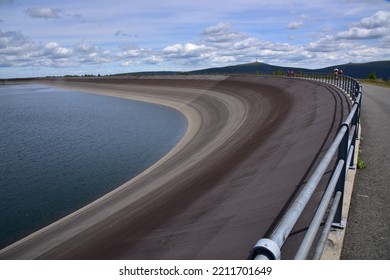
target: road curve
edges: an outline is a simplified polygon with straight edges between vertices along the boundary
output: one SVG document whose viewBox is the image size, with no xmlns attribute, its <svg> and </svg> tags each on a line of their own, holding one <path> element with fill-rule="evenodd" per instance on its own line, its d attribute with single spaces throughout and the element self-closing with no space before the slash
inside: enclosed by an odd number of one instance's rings
<svg viewBox="0 0 390 280">
<path fill-rule="evenodd" d="M 390 209 L 389 205 L 390 197 L 390 190 L 389 186 L 390 178 L 390 145 L 389 141 L 390 129 L 388 122 L 390 118 L 390 88 L 381 87 L 368 84 L 362 84 L 363 94 L 361 120 L 362 124 L 361 143 L 362 153 L 362 157 L 366 164 L 366 169 L 357 171 L 356 178 L 352 195 L 341 259 L 390 260 Z"/>
<path fill-rule="evenodd" d="M 189 127 L 185 136 L 173 150 L 153 166 L 129 182 L 86 207 L 0 251 L 0 259 L 246 259 L 255 242 L 271 230 L 276 220 L 311 173 L 333 139 L 340 124 L 348 113 L 349 101 L 342 93 L 333 87 L 315 82 L 293 79 L 250 76 L 232 77 L 184 77 L 74 79 L 46 82 L 79 90 L 163 104 L 180 110 L 188 119 Z M 290 239 L 281 252 L 286 260 L 292 256 L 297 239 L 301 238 L 312 211 L 306 211 L 294 230 Z M 315 203 L 322 195 L 320 188 L 313 196 L 311 203 Z"/>
</svg>

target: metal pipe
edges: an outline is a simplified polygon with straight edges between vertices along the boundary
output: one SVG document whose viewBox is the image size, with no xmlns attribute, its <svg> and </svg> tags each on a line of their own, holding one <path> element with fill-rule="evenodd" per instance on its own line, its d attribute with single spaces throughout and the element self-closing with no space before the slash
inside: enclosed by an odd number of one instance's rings
<svg viewBox="0 0 390 280">
<path fill-rule="evenodd" d="M 331 209 L 330 209 L 328 217 L 324 226 L 324 228 L 319 240 L 318 244 L 316 248 L 313 256 L 313 260 L 318 260 L 320 259 L 324 249 L 327 239 L 329 235 L 333 220 L 336 213 L 337 208 L 340 202 L 341 197 L 342 193 L 338 191 L 335 196 Z"/>
<path fill-rule="evenodd" d="M 318 230 L 317 225 L 323 218 L 322 212 L 326 210 L 330 200 L 329 195 L 337 188 L 337 194 L 332 207 L 332 217 L 327 220 L 329 227 L 328 234 L 336 212 L 337 208 L 342 200 L 343 188 L 340 187 L 340 180 L 345 181 L 345 171 L 347 156 L 350 161 L 350 150 L 347 149 L 354 141 L 350 141 L 349 128 L 353 131 L 357 129 L 358 125 L 354 123 L 351 128 L 352 121 L 355 120 L 359 113 L 361 97 L 361 86 L 356 80 L 344 77 L 344 85 L 347 90 L 349 88 L 355 102 L 346 120 L 343 124 L 327 152 L 309 179 L 293 202 L 268 238 L 259 239 L 251 253 L 250 259 L 280 259 L 281 249 L 303 211 L 326 170 L 337 151 L 339 151 L 339 160 L 341 151 L 344 157 L 339 162 L 326 191 L 312 223 L 308 231 L 305 243 L 312 243 L 311 239 L 313 239 Z M 341 85 L 341 81 L 337 81 L 335 76 L 329 74 L 325 76 L 328 80 L 327 82 L 336 86 Z M 302 258 L 305 254 L 307 257 L 307 252 L 310 248 L 311 244 L 308 248 L 300 249 L 295 257 Z M 313 75 L 313 79 L 321 79 L 322 75 Z M 302 77 L 310 77 L 303 72 Z M 343 149 L 339 147 L 344 140 Z M 350 84 L 350 88 L 345 85 Z"/>
<path fill-rule="evenodd" d="M 340 130 L 331 146 L 310 178 L 288 210 L 280 222 L 270 236 L 270 239 L 274 240 L 280 247 L 283 245 L 310 198 L 326 170 L 334 155 L 338 149 L 339 145 L 345 135 L 347 128 L 343 126 Z"/>
<path fill-rule="evenodd" d="M 330 182 L 321 200 L 321 202 L 303 239 L 295 257 L 296 260 L 301 260 L 306 259 L 314 240 L 322 221 L 332 197 L 333 194 L 336 187 L 337 182 L 343 169 L 344 164 L 345 164 L 344 160 L 340 160 L 337 165 Z"/>
<path fill-rule="evenodd" d="M 266 241 L 271 240 L 275 248 L 280 252 L 280 250 L 300 216 L 326 170 L 337 150 L 347 131 L 347 126 L 342 126 L 335 139 L 322 160 L 299 194 L 275 228 L 269 238 L 263 238 L 258 240 L 252 252 L 250 259 L 255 259 L 260 255 L 264 255 L 264 251 L 269 251 L 269 247 L 261 245 Z M 272 253 L 276 254 L 279 252 L 274 252 Z"/>
<path fill-rule="evenodd" d="M 348 153 L 347 162 L 348 166 L 346 167 L 353 167 L 353 163 L 352 158 L 354 154 L 355 150 L 355 148 L 352 144 L 352 147 L 351 145 Z M 348 169 L 346 169 L 346 174 L 348 173 Z"/>
<path fill-rule="evenodd" d="M 358 108 L 358 104 L 356 103 L 355 103 L 352 108 L 347 118 L 344 123 L 348 124 L 349 126 L 352 122 L 353 118 L 356 113 Z"/>
<path fill-rule="evenodd" d="M 355 135 L 356 125 L 352 125 L 352 127 L 351 127 L 348 139 L 348 147 L 350 147 L 352 143 L 353 139 L 354 141 Z"/>
</svg>

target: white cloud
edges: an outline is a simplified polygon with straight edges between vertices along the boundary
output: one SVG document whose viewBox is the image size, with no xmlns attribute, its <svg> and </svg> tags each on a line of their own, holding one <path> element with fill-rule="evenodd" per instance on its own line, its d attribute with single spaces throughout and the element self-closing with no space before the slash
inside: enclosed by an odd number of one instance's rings
<svg viewBox="0 0 390 280">
<path fill-rule="evenodd" d="M 120 52 L 118 55 L 121 58 L 126 58 L 139 57 L 143 55 L 144 50 L 140 48 L 130 48 L 132 49 L 127 49 Z"/>
<path fill-rule="evenodd" d="M 52 42 L 45 44 L 43 50 L 43 54 L 49 57 L 56 58 L 64 58 L 69 57 L 73 54 L 73 50 L 72 50 L 68 48 L 61 47 L 58 43 Z"/>
<path fill-rule="evenodd" d="M 306 51 L 313 53 L 318 60 L 326 62 L 328 65 L 334 62 L 340 63 L 352 61 L 357 61 L 362 62 L 389 59 L 390 57 L 389 45 L 390 41 L 390 12 L 378 11 L 371 16 L 364 18 L 358 22 L 351 24 L 351 27 L 346 30 L 338 32 L 332 35 L 325 36 L 316 41 L 308 43 L 305 47 Z"/>
<path fill-rule="evenodd" d="M 51 19 L 55 19 L 60 18 L 60 15 L 61 9 L 56 8 L 44 7 L 38 7 L 36 8 L 30 8 L 26 10 L 26 14 L 31 17 L 34 18 Z"/>
<path fill-rule="evenodd" d="M 236 58 L 232 56 L 216 56 L 218 57 L 214 57 L 210 60 L 214 63 L 219 64 L 225 64 L 232 63 L 236 61 Z"/>
<path fill-rule="evenodd" d="M 25 66 L 28 60 L 26 56 L 39 49 L 36 44 L 26 39 L 21 32 L 12 31 L 8 31 L 4 32 L 0 29 L 0 66 L 6 67 L 19 66 Z"/>
<path fill-rule="evenodd" d="M 135 66 L 143 64 L 155 65 L 162 61 L 162 60 L 161 56 L 156 52 L 155 54 L 152 50 L 145 49 L 134 46 L 122 46 L 121 49 L 123 50 L 116 54 L 118 60 L 122 61 L 119 65 L 127 67 L 131 66 Z"/>
<path fill-rule="evenodd" d="M 207 28 L 200 33 L 199 41 L 197 43 L 175 44 L 165 47 L 162 51 L 165 60 L 170 60 L 176 64 L 190 66 L 193 68 L 229 65 L 235 63 L 246 63 L 250 61 L 254 61 L 256 58 L 269 63 L 281 61 L 281 58 L 302 56 L 302 50 L 295 46 L 285 43 L 281 43 L 263 42 L 242 32 L 235 31 L 230 24 L 221 23 Z"/>
<path fill-rule="evenodd" d="M 344 39 L 348 39 L 352 40 L 359 39 L 370 39 L 379 38 L 389 34 L 389 29 L 390 28 L 382 27 L 371 29 L 354 27 L 346 31 L 340 32 L 337 34 L 337 38 Z"/>
<path fill-rule="evenodd" d="M 325 53 L 337 51 L 339 48 L 338 44 L 340 43 L 336 40 L 335 40 L 333 36 L 327 36 L 323 38 L 322 38 L 317 41 L 313 42 L 310 42 L 305 48 L 307 51 L 314 52 L 314 53 L 321 52 Z"/>
<path fill-rule="evenodd" d="M 157 64 L 163 61 L 164 60 L 160 57 L 155 55 L 150 55 L 152 56 L 147 57 L 144 59 L 144 63 L 149 64 Z"/>
<path fill-rule="evenodd" d="M 124 67 L 128 67 L 133 66 L 135 65 L 133 61 L 122 61 L 120 65 Z"/>
<path fill-rule="evenodd" d="M 255 47 L 258 45 L 258 40 L 252 37 L 251 38 L 247 38 L 236 42 L 235 41 L 233 46 L 235 50 L 242 50 Z"/>
<path fill-rule="evenodd" d="M 202 44 L 199 44 L 188 43 L 184 44 L 176 44 L 165 47 L 162 51 L 162 53 L 168 57 L 178 58 L 182 58 L 199 57 L 201 53 L 202 53 L 208 50 L 207 49 L 206 45 Z"/>
<path fill-rule="evenodd" d="M 388 28 L 390 24 L 390 12 L 388 11 L 377 11 L 373 16 L 362 19 L 360 23 L 356 25 L 371 29 L 374 28 L 387 26 Z"/>
<path fill-rule="evenodd" d="M 111 53 L 109 50 L 105 50 L 88 42 L 80 42 L 75 45 L 75 47 L 73 51 L 75 54 L 74 60 L 75 58 L 79 63 L 90 64 L 98 64 L 112 62 L 113 60 L 113 56 L 112 58 Z"/>
<path fill-rule="evenodd" d="M 87 42 L 80 42 L 75 45 L 75 51 L 79 53 L 92 53 L 98 50 L 99 49 L 95 46 Z"/>
<path fill-rule="evenodd" d="M 383 4 L 378 0 L 372 0 L 369 5 L 364 1 L 339 1 L 333 5 L 326 5 L 317 1 L 306 2 L 302 0 L 277 2 L 269 0 L 263 1 L 246 0 L 240 1 L 227 0 L 222 4 L 218 1 L 161 1 L 150 9 L 152 4 L 147 1 L 135 2 L 130 5 L 128 1 L 116 0 L 110 2 L 97 0 L 93 5 L 70 0 L 61 4 L 61 9 L 45 7 L 47 3 L 36 1 L 43 7 L 27 9 L 16 1 L 14 5 L 3 5 L 1 11 L 2 25 L 15 31 L 0 31 L 0 64 L 9 68 L 29 66 L 72 67 L 83 69 L 90 69 L 110 67 L 115 72 L 121 72 L 120 66 L 133 67 L 134 71 L 156 70 L 165 68 L 186 70 L 250 62 L 256 59 L 262 62 L 279 65 L 289 65 L 315 68 L 343 62 L 381 59 L 390 59 L 390 12 L 386 10 L 390 3 Z M 54 21 L 31 20 L 30 17 L 41 19 L 59 19 Z M 0 0 L 0 4 L 13 1 L 4 1 Z M 299 30 L 292 32 L 286 29 Z"/>
<path fill-rule="evenodd" d="M 389 36 L 390 32 L 390 12 L 384 11 L 378 11 L 373 15 L 369 17 L 363 19 L 359 22 L 354 24 L 351 28 L 346 31 L 340 32 L 337 34 L 337 38 L 353 40 L 358 39 L 371 39 L 384 37 Z"/>
<path fill-rule="evenodd" d="M 28 42 L 27 41 L 27 40 L 20 31 L 9 31 L 3 32 L 0 28 L 0 52 L 4 52 L 6 48 L 7 49 L 8 49 L 22 45 Z"/>
<path fill-rule="evenodd" d="M 0 31 L 0 66 L 7 67 L 24 67 L 31 66 L 62 67 L 77 66 L 83 64 L 99 64 L 111 62 L 114 60 L 111 55 L 110 51 L 102 49 L 89 43 L 83 42 L 76 44 L 73 48 L 61 46 L 58 42 L 39 43 L 29 40 L 20 32 L 10 31 L 6 32 Z"/>
<path fill-rule="evenodd" d="M 390 58 L 390 51 L 388 47 L 390 43 L 390 35 L 389 24 L 390 12 L 377 12 L 370 17 L 364 18 L 349 29 L 332 34 L 324 35 L 317 40 L 302 45 L 296 44 L 272 42 L 262 41 L 243 32 L 236 32 L 230 24 L 221 23 L 210 27 L 201 32 L 200 41 L 205 45 L 198 53 L 198 60 L 192 60 L 198 65 L 214 66 L 212 64 L 226 65 L 230 63 L 243 63 L 256 60 L 256 58 L 267 63 L 279 65 L 289 65 L 313 68 L 337 63 L 356 61 L 383 60 L 384 57 Z M 367 45 L 359 43 L 356 39 L 364 39 L 370 39 L 381 38 L 377 45 Z M 172 45 L 172 50 L 182 50 L 183 45 Z M 301 26 L 304 22 L 296 22 L 289 27 L 296 27 Z"/>
<path fill-rule="evenodd" d="M 291 30 L 301 28 L 303 25 L 303 21 L 293 21 L 289 23 L 288 22 L 287 28 L 289 29 L 293 29 Z"/>
<path fill-rule="evenodd" d="M 385 56 L 389 57 L 390 55 L 390 49 L 388 48 L 380 48 L 367 45 L 359 45 L 354 48 L 350 50 L 347 50 L 346 54 L 350 57 L 358 57 L 364 61 L 382 60 L 382 57 Z"/>
<path fill-rule="evenodd" d="M 233 40 L 242 40 L 248 38 L 248 35 L 233 30 L 231 25 L 227 23 L 219 23 L 219 24 L 206 28 L 201 34 L 202 40 L 203 42 L 212 43 L 224 43 L 229 42 Z"/>
</svg>

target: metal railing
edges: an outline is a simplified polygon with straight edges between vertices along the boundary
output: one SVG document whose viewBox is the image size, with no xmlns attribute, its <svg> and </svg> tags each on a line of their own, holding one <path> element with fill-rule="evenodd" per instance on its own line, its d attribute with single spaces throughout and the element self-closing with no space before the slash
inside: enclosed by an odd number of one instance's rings
<svg viewBox="0 0 390 280">
<path fill-rule="evenodd" d="M 342 124 L 337 134 L 330 147 L 309 179 L 271 233 L 268 237 L 259 239 L 251 252 L 250 259 L 267 260 L 272 260 L 281 259 L 281 249 L 322 178 L 331 162 L 337 154 L 337 161 L 330 180 L 326 188 L 321 201 L 295 256 L 295 259 L 306 259 L 313 245 L 313 243 L 326 214 L 328 212 L 327 218 L 312 258 L 317 260 L 321 257 L 326 241 L 332 226 L 344 228 L 344 221 L 342 217 L 342 212 L 343 198 L 346 175 L 349 168 L 355 168 L 354 163 L 355 142 L 358 136 L 362 92 L 360 84 L 354 79 L 346 76 L 336 76 L 331 74 L 305 73 L 295 76 L 295 78 L 309 79 L 318 81 L 332 85 L 340 89 L 349 96 L 353 106 L 347 118 Z"/>
</svg>

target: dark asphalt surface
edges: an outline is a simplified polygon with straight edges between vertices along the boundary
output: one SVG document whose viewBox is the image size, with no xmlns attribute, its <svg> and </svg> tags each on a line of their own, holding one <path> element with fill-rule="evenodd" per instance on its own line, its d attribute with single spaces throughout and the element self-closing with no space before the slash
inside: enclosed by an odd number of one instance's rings
<svg viewBox="0 0 390 280">
<path fill-rule="evenodd" d="M 216 81 L 166 78 L 154 79 L 102 79 L 84 82 L 92 91 L 111 91 L 121 95 L 144 96 L 154 96 L 162 99 L 177 100 L 201 114 L 200 126 L 192 140 L 158 166 L 108 196 L 9 248 L 0 252 L 0 259 L 178 259 L 246 259 L 257 240 L 267 235 L 273 228 L 296 194 L 306 182 L 331 144 L 342 122 L 349 113 L 350 102 L 346 96 L 332 86 L 311 81 L 283 78 L 247 76 L 236 76 Z M 322 196 L 321 186 L 314 194 L 282 250 L 282 260 L 292 258 Z M 79 79 L 74 83 L 83 88 Z M 329 178 L 323 178 L 322 188 Z"/>
<path fill-rule="evenodd" d="M 390 142 L 390 88 L 387 88 L 363 84 L 363 94 L 361 119 L 362 127 L 361 141 L 362 157 L 366 164 L 366 169 L 357 171 L 348 218 L 344 243 L 341 259 L 362 260 L 369 260 L 390 259 Z"/>
</svg>

